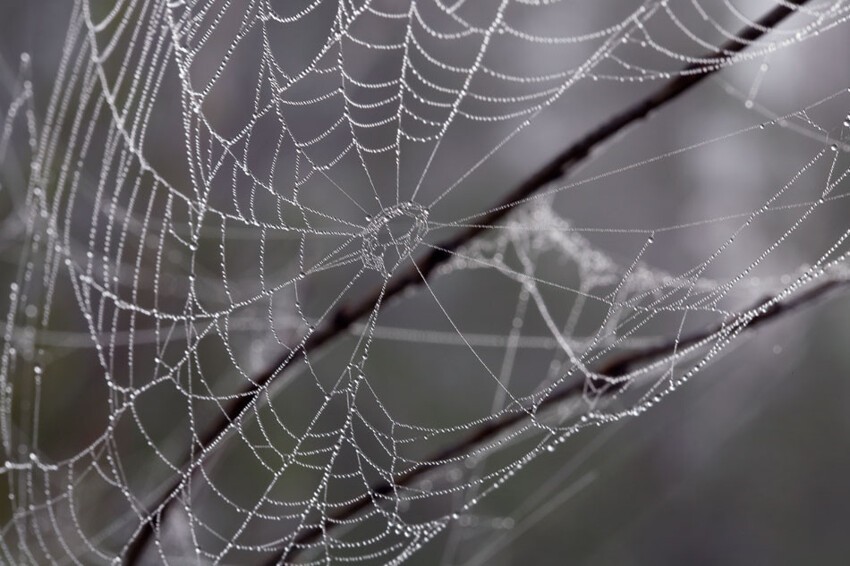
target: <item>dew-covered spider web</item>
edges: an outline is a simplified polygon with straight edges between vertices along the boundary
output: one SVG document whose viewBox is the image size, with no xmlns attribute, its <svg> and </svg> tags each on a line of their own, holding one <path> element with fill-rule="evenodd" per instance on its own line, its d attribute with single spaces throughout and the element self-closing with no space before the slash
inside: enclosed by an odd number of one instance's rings
<svg viewBox="0 0 850 566">
<path fill-rule="evenodd" d="M 0 192 L 3 310 L 0 398 L 2 561 L 9 564 L 144 564 L 399 563 L 425 552 L 429 563 L 489 563 L 501 542 L 556 485 L 540 476 L 512 515 L 479 515 L 479 506 L 540 458 L 570 458 L 569 441 L 580 431 L 644 413 L 736 345 L 754 320 L 817 284 L 847 279 L 850 76 L 846 68 L 850 4 L 841 0 L 814 0 L 741 52 L 703 59 L 783 0 L 682 0 L 599 2 L 508 0 L 121 0 L 77 0 L 68 6 L 67 34 L 51 74 L 40 73 L 36 51 L 3 62 Z M 721 72 L 593 154 L 582 168 L 517 203 L 496 223 L 481 224 L 510 190 L 581 134 L 681 73 Z M 478 233 L 432 270 L 422 264 L 454 236 L 474 228 Z M 651 352 L 640 364 L 611 364 L 640 351 Z M 349 325 L 350 309 L 366 301 L 368 308 Z"/>
</svg>

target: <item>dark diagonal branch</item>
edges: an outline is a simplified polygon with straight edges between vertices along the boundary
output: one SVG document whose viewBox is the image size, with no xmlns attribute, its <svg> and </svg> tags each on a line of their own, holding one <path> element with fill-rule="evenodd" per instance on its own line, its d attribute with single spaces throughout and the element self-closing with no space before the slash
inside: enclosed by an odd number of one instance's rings
<svg viewBox="0 0 850 566">
<path fill-rule="evenodd" d="M 382 482 L 325 521 L 323 525 L 304 530 L 295 540 L 288 555 L 279 553 L 265 563 L 276 564 L 291 558 L 337 525 L 355 516 L 366 508 L 393 493 L 396 489 L 410 485 L 430 472 L 477 450 L 485 449 L 488 442 L 498 439 L 529 420 L 529 416 L 581 399 L 587 390 L 585 379 L 581 377 L 557 389 L 536 404 L 521 408 L 477 428 L 470 434 L 393 478 L 391 482 Z M 717 325 L 690 335 L 615 357 L 601 365 L 594 373 L 599 377 L 591 379 L 597 398 L 612 398 L 629 386 L 630 380 L 609 381 L 604 378 L 620 377 L 647 368 L 658 361 L 719 336 L 737 335 L 743 332 L 750 332 L 815 304 L 832 294 L 850 289 L 850 279 L 836 279 L 823 282 L 782 301 L 772 298 L 760 302 L 735 317 L 731 322 Z"/>
<path fill-rule="evenodd" d="M 315 350 L 344 334 L 355 322 L 371 313 L 379 301 L 387 302 L 405 291 L 419 286 L 450 258 L 453 252 L 468 244 L 512 211 L 517 204 L 532 196 L 550 183 L 563 178 L 588 158 L 593 151 L 629 126 L 645 118 L 653 111 L 666 105 L 722 68 L 725 60 L 743 51 L 810 0 L 786 0 L 758 20 L 740 31 L 737 36 L 712 53 L 685 68 L 673 79 L 641 101 L 619 113 L 577 141 L 523 181 L 500 202 L 494 204 L 475 226 L 467 228 L 437 246 L 403 272 L 394 275 L 382 293 L 380 289 L 355 304 L 341 307 L 333 313 L 306 338 L 294 352 L 287 353 L 254 377 L 254 384 L 226 406 L 221 416 L 199 440 L 202 448 L 199 452 L 201 460 L 214 450 L 234 422 L 254 404 L 257 392 L 262 391 L 292 363 L 297 353 Z M 169 507 L 177 498 L 177 492 L 183 485 L 183 475 L 176 478 L 152 508 L 152 516 L 147 519 L 128 546 L 125 556 L 127 564 L 137 564 L 158 528 L 157 523 L 165 519 Z M 187 456 L 184 469 L 194 464 L 195 471 L 201 463 Z M 479 435 L 489 437 L 492 433 L 483 428 Z"/>
</svg>

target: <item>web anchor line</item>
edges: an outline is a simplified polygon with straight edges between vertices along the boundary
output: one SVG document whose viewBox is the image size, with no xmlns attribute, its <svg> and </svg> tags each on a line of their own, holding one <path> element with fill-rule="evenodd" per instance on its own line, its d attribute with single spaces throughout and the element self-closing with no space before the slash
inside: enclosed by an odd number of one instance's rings
<svg viewBox="0 0 850 566">
<path fill-rule="evenodd" d="M 642 100 L 619 113 L 575 142 L 522 182 L 477 223 L 434 247 L 425 256 L 392 277 L 384 290 L 378 289 L 354 305 L 343 305 L 333 312 L 297 346 L 254 377 L 254 385 L 244 390 L 228 404 L 220 417 L 199 439 L 201 447 L 196 458 L 187 457 L 181 468 L 187 471 L 173 481 L 150 509 L 148 516 L 127 545 L 124 554 L 125 565 L 139 564 L 160 526 L 165 521 L 172 504 L 179 499 L 179 491 L 190 481 L 204 460 L 227 435 L 231 428 L 256 403 L 257 395 L 286 370 L 299 353 L 319 348 L 345 333 L 354 323 L 371 313 L 379 301 L 385 302 L 407 290 L 420 286 L 439 267 L 448 261 L 454 252 L 474 240 L 531 196 L 552 182 L 565 177 L 588 158 L 595 149 L 628 127 L 644 119 L 652 112 L 671 102 L 722 68 L 722 62 L 745 50 L 810 0 L 790 0 L 779 4 L 756 21 L 740 30 L 736 36 L 698 62 L 684 67 L 676 77 Z M 362 502 L 358 501 L 353 508 L 344 510 L 335 520 L 355 514 L 373 500 L 368 495 Z M 488 438 L 502 429 L 492 429 L 500 423 L 485 425 L 470 438 Z M 295 545 L 303 545 L 321 534 L 321 529 L 307 531 L 295 539 Z M 269 563 L 279 563 L 288 557 L 282 552 Z M 401 482 L 413 480 L 402 476 Z M 380 493 L 380 485 L 372 493 Z"/>
</svg>

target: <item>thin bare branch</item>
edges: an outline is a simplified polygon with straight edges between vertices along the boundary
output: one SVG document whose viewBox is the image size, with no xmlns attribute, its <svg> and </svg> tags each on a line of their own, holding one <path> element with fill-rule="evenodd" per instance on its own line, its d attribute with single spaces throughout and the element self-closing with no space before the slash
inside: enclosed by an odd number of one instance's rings
<svg viewBox="0 0 850 566">
<path fill-rule="evenodd" d="M 306 530 L 296 538 L 288 555 L 276 554 L 266 564 L 278 564 L 294 556 L 337 525 L 353 517 L 373 503 L 377 503 L 397 489 L 408 485 L 432 471 L 485 446 L 489 442 L 499 438 L 529 420 L 529 416 L 581 399 L 587 390 L 586 380 L 581 377 L 554 391 L 537 404 L 521 408 L 474 430 L 471 434 L 395 477 L 392 481 L 379 484 L 346 507 L 327 519 L 323 525 Z M 719 334 L 749 332 L 811 306 L 837 292 L 850 290 L 850 279 L 834 279 L 821 283 L 780 302 L 774 297 L 759 302 L 727 322 L 690 335 L 622 355 L 605 362 L 594 372 L 598 377 L 591 380 L 599 398 L 612 398 L 629 386 L 630 380 L 608 381 L 604 378 L 621 377 L 646 367 L 656 361 L 670 356 L 706 341 Z"/>
<path fill-rule="evenodd" d="M 202 449 L 188 457 L 182 468 L 188 470 L 173 481 L 154 505 L 125 552 L 125 562 L 132 566 L 140 561 L 171 504 L 176 501 L 187 476 L 191 476 L 205 458 L 219 446 L 233 424 L 253 407 L 259 395 L 295 361 L 297 353 L 315 350 L 342 335 L 356 322 L 371 313 L 380 300 L 385 303 L 403 292 L 419 286 L 450 258 L 453 252 L 468 244 L 508 214 L 518 205 L 551 183 L 566 176 L 589 157 L 593 151 L 625 129 L 647 117 L 650 113 L 668 104 L 722 68 L 725 61 L 744 50 L 810 0 L 786 0 L 738 33 L 736 37 L 695 63 L 686 67 L 673 79 L 645 98 L 616 115 L 578 140 L 522 182 L 503 199 L 489 208 L 490 212 L 477 223 L 436 246 L 427 254 L 401 273 L 395 274 L 384 289 L 379 289 L 355 304 L 339 308 L 301 342 L 298 348 L 284 355 L 254 377 L 254 383 L 228 405 L 221 416 L 200 439 Z M 487 438 L 498 431 L 489 425 L 474 435 Z M 296 539 L 303 544 L 315 534 L 305 534 Z M 371 495 L 358 507 L 350 512 L 355 513 L 371 500 Z M 378 486 L 374 493 L 381 493 L 382 486 Z"/>
</svg>

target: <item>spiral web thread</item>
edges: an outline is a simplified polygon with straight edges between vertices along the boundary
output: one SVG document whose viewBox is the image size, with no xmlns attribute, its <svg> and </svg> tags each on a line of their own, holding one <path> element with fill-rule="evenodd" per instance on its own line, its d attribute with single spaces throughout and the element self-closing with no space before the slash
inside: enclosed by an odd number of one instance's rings
<svg viewBox="0 0 850 566">
<path fill-rule="evenodd" d="M 737 312 L 760 296 L 790 297 L 816 280 L 846 278 L 847 225 L 797 243 L 796 265 L 770 261 L 827 213 L 845 209 L 850 93 L 845 85 L 790 113 L 775 114 L 758 100 L 772 58 L 779 59 L 816 35 L 843 32 L 850 10 L 845 1 L 817 2 L 741 54 L 705 62 L 696 55 L 717 48 L 757 11 L 718 3 L 660 1 L 631 5 L 605 27 L 593 27 L 562 2 L 323 1 L 167 2 L 128 0 L 110 6 L 79 0 L 73 6 L 54 88 L 43 112 L 35 105 L 28 54 L 9 90 L 0 146 L 3 227 L 0 245 L 11 263 L 0 367 L 0 431 L 5 463 L 0 469 L 8 494 L 0 553 L 7 564 L 119 563 L 146 524 L 156 528 L 146 559 L 158 563 L 259 563 L 273 556 L 305 563 L 400 563 L 448 532 L 444 561 L 451 563 L 460 540 L 487 540 L 468 563 L 482 563 L 499 542 L 486 534 L 505 531 L 557 487 L 544 482 L 514 514 L 492 518 L 476 514 L 476 506 L 533 461 L 581 430 L 639 414 L 660 401 L 734 344 L 752 313 Z M 475 225 L 494 198 L 493 175 L 485 172 L 515 145 L 533 143 L 546 156 L 558 148 L 534 141 L 535 128 L 552 113 L 571 110 L 567 93 L 616 87 L 627 93 L 664 80 L 694 62 L 698 72 L 725 66 L 752 70 L 748 90 L 721 81 L 725 101 L 758 117 L 755 123 L 545 190 L 459 251 L 412 296 L 381 304 L 329 347 L 305 352 L 303 343 L 340 305 L 383 283 L 454 230 Z M 577 191 L 596 186 L 598 198 L 639 171 L 745 138 L 756 144 L 778 130 L 808 143 L 793 171 L 747 211 L 652 227 L 586 226 L 562 206 Z M 594 373 L 598 360 L 719 322 L 722 330 L 622 376 Z M 700 236 L 710 230 L 721 236 L 699 263 L 679 270 L 659 268 L 646 259 L 664 241 Z M 428 459 L 469 432 L 519 411 L 528 416 L 500 437 L 440 461 Z M 336 522 L 337 513 L 372 489 L 423 465 L 435 468 L 421 480 L 380 493 L 359 513 Z M 253 403 L 211 447 L 200 440 L 230 402 L 248 394 Z M 477 328 L 455 293 L 495 294 L 489 328 Z M 554 410 L 535 412 L 560 386 L 583 381 L 583 396 Z M 251 388 L 252 379 L 283 352 L 290 352 L 292 365 L 265 386 Z M 594 239 L 600 235 L 637 242 L 631 254 L 609 252 Z M 462 404 L 449 398 L 460 380 L 475 394 Z M 416 411 L 417 404 L 443 404 L 439 410 Z M 162 493 L 176 479 L 176 493 Z"/>
</svg>

